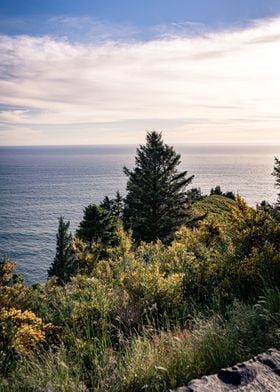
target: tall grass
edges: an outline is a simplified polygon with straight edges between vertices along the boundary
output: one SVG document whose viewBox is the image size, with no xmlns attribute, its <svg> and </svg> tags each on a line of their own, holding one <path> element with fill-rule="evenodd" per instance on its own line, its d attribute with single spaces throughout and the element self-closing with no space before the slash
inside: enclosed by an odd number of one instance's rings
<svg viewBox="0 0 280 392">
<path fill-rule="evenodd" d="M 271 288 L 265 290 L 256 305 L 250 305 L 235 301 L 225 312 L 217 310 L 217 306 L 205 316 L 198 312 L 189 320 L 188 327 L 158 330 L 152 325 L 146 326 L 142 333 L 127 338 L 120 333 L 117 345 L 113 344 L 107 334 L 98 337 L 90 336 L 85 340 L 78 339 L 77 335 L 73 335 L 71 343 L 68 347 L 61 345 L 48 350 L 41 349 L 29 357 L 22 358 L 15 371 L 8 380 L 0 382 L 1 391 L 29 391 L 47 388 L 51 390 L 67 392 L 75 391 L 141 391 L 145 390 L 154 391 L 162 391 L 188 383 L 191 379 L 216 372 L 222 367 L 229 366 L 237 362 L 245 360 L 271 346 L 280 349 L 280 290 Z"/>
</svg>

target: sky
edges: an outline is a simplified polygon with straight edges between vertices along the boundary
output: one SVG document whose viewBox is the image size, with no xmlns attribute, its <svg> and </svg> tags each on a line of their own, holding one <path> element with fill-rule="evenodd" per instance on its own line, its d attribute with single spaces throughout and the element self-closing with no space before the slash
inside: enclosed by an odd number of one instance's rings
<svg viewBox="0 0 280 392">
<path fill-rule="evenodd" d="M 165 141 L 175 143 L 227 143 L 280 144 L 280 0 L 144 0 L 140 1 L 110 0 L 27 0 L 0 0 L 0 146 L 19 145 L 114 144 L 133 144 L 144 142 L 146 130 L 163 131 Z"/>
</svg>

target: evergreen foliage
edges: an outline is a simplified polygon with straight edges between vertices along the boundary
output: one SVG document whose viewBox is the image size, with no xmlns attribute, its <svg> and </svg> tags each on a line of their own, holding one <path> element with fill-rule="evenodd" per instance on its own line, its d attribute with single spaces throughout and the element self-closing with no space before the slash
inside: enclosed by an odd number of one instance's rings
<svg viewBox="0 0 280 392">
<path fill-rule="evenodd" d="M 119 191 L 117 191 L 116 194 L 115 198 L 111 199 L 107 196 L 105 196 L 103 200 L 100 204 L 100 206 L 117 218 L 122 219 L 123 216 L 124 200 Z"/>
<path fill-rule="evenodd" d="M 70 221 L 64 223 L 64 218 L 60 216 L 59 221 L 58 231 L 56 237 L 56 254 L 52 264 L 48 271 L 48 277 L 56 276 L 58 279 L 58 283 L 62 284 L 69 280 L 70 275 L 74 260 L 74 256 L 71 250 L 72 235 L 69 232 Z"/>
<path fill-rule="evenodd" d="M 269 214 L 275 220 L 279 222 L 280 222 L 280 193 L 278 193 L 278 197 L 276 203 L 272 204 L 264 200 L 261 202 L 259 208 L 263 210 Z M 272 173 L 272 174 L 275 178 L 275 187 L 279 189 L 280 191 L 280 160 L 275 157 L 274 160 L 274 169 Z"/>
<path fill-rule="evenodd" d="M 275 185 L 279 190 L 280 188 L 280 160 L 275 157 L 274 160 L 274 169 L 272 174 L 275 178 Z M 279 208 L 280 210 L 280 193 L 278 193 L 278 197 L 276 205 L 278 209 Z"/>
<path fill-rule="evenodd" d="M 103 200 L 100 204 L 100 207 L 104 209 L 109 212 L 111 212 L 113 203 L 113 199 L 111 199 L 106 195 Z"/>
<path fill-rule="evenodd" d="M 200 188 L 196 188 L 194 187 L 187 191 L 188 201 L 191 203 L 197 202 L 198 201 L 203 200 L 204 197 L 207 197 L 203 195 Z"/>
<path fill-rule="evenodd" d="M 214 188 L 211 188 L 210 195 L 216 194 L 217 195 L 223 195 L 223 193 L 221 189 L 220 185 L 218 185 Z"/>
<path fill-rule="evenodd" d="M 226 192 L 222 192 L 221 186 L 219 185 L 214 188 L 211 188 L 210 193 L 210 195 L 218 195 L 223 196 L 229 198 L 233 200 L 237 199 L 236 198 L 233 192 L 231 191 Z"/>
<path fill-rule="evenodd" d="M 155 391 L 172 390 L 194 378 L 216 372 L 222 367 L 232 365 L 271 347 L 280 348 L 279 328 L 280 324 L 280 224 L 260 209 L 251 208 L 238 196 L 235 201 L 219 195 L 212 195 L 196 202 L 191 207 L 195 217 L 207 212 L 207 217 L 194 228 L 181 227 L 171 244 L 166 245 L 159 241 L 150 243 L 142 242 L 136 247 L 129 234 L 124 231 L 118 220 L 103 210 L 118 225 L 116 246 L 100 246 L 107 251 L 107 258 L 96 257 L 93 250 L 99 243 L 89 246 L 78 238 L 70 246 L 75 255 L 75 271 L 71 273 L 71 281 L 60 287 L 55 279 L 49 279 L 46 283 L 26 287 L 12 279 L 14 264 L 5 259 L 0 266 L 0 391 L 40 390 L 93 391 Z M 93 206 L 89 210 L 102 211 L 101 207 Z"/>
<path fill-rule="evenodd" d="M 84 209 L 84 216 L 74 241 L 69 233 L 69 222 L 59 219 L 56 256 L 48 274 L 59 278 L 28 287 L 13 273 L 16 264 L 5 258 L 0 264 L 0 390 L 4 392 L 27 390 L 100 391 L 159 391 L 174 390 L 192 379 L 216 372 L 221 368 L 244 360 L 271 347 L 280 348 L 280 222 L 272 215 L 280 210 L 279 206 L 264 202 L 256 208 L 249 207 L 238 195 L 232 200 L 216 186 L 210 196 L 202 196 L 200 189 L 184 190 L 193 177 L 186 178 L 186 172 L 178 173 L 179 157 L 172 148 L 163 144 L 160 133 L 152 132 L 147 134 L 147 144 L 137 150 L 136 167 L 133 171 L 125 170 L 129 176 L 125 215 L 127 224 L 133 228 L 139 239 L 150 237 L 136 246 L 133 242 L 131 232 L 127 233 L 121 224 L 122 199 L 118 191 L 115 199 L 105 198 L 99 207 L 93 203 Z M 274 175 L 276 179 L 276 186 L 280 188 L 280 161 L 275 159 Z M 190 205 L 194 230 L 187 220 L 186 202 L 189 198 L 194 203 Z M 166 244 L 156 238 L 169 242 L 175 226 L 185 222 L 175 234 L 173 242 Z"/>
<path fill-rule="evenodd" d="M 126 227 L 131 228 L 134 236 L 137 241 L 143 240 L 149 242 L 159 239 L 165 242 L 169 242 L 173 239 L 175 231 L 183 224 L 186 223 L 189 212 L 187 208 L 187 193 L 185 189 L 187 185 L 191 182 L 194 176 L 187 177 L 187 171 L 179 172 L 177 168 L 180 163 L 180 155 L 175 152 L 172 146 L 164 145 L 161 134 L 153 131 L 147 133 L 145 145 L 141 145 L 137 150 L 135 160 L 135 167 L 132 171 L 124 166 L 124 173 L 128 176 L 127 189 L 127 195 L 125 201 L 124 216 L 124 220 Z"/>
<path fill-rule="evenodd" d="M 116 219 L 111 214 L 103 208 L 94 204 L 91 204 L 84 209 L 84 215 L 83 219 L 80 223 L 79 228 L 77 231 L 77 236 L 84 241 L 90 246 L 94 244 L 100 244 L 106 246 L 112 246 L 116 245 L 117 241 L 117 233 L 118 223 Z"/>
</svg>

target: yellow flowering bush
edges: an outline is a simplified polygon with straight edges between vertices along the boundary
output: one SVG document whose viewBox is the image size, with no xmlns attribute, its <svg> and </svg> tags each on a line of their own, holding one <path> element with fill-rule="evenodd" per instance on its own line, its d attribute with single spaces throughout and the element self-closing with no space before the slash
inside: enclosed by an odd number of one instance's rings
<svg viewBox="0 0 280 392">
<path fill-rule="evenodd" d="M 204 303 L 214 295 L 229 301 L 236 297 L 244 300 L 257 295 L 264 286 L 264 282 L 268 282 L 278 286 L 280 282 L 279 248 L 280 244 L 280 225 L 272 220 L 268 214 L 261 210 L 251 208 L 238 196 L 232 208 L 228 211 L 223 220 L 217 218 L 212 214 L 207 218 L 199 223 L 197 228 L 193 230 L 184 227 L 177 233 L 175 242 L 183 244 L 188 252 L 193 255 L 193 259 L 187 257 L 185 265 L 184 290 L 186 297 L 191 297 L 199 302 Z"/>
<path fill-rule="evenodd" d="M 12 307 L 21 308 L 27 307 L 30 301 L 30 290 L 19 283 L 14 284 L 16 285 L 8 286 L 0 286 L 0 308 L 8 308 Z"/>
<path fill-rule="evenodd" d="M 0 286 L 4 286 L 8 284 L 11 281 L 12 277 L 12 273 L 16 265 L 15 263 L 5 259 L 1 262 L 0 263 Z"/>
<path fill-rule="evenodd" d="M 80 336 L 100 336 L 109 326 L 109 315 L 113 305 L 114 299 L 109 290 L 105 287 L 102 284 L 97 278 L 89 278 L 78 276 L 72 279 L 72 284 L 76 284 L 76 288 L 69 296 L 68 301 L 71 305 L 71 312 L 69 320 L 70 324 L 78 332 Z"/>
<path fill-rule="evenodd" d="M 35 345 L 45 340 L 46 329 L 51 325 L 44 325 L 43 321 L 31 311 L 23 311 L 13 308 L 8 309 L 4 308 L 0 310 L 0 351 L 15 351 L 21 354 L 26 355 L 30 354 Z"/>
<path fill-rule="evenodd" d="M 182 288 L 183 274 L 178 273 L 166 274 L 161 271 L 160 265 L 160 261 L 156 261 L 150 264 L 138 263 L 138 267 L 133 270 L 128 270 L 121 275 L 121 280 L 125 290 L 134 301 L 134 306 L 139 307 L 145 312 L 155 309 L 159 314 L 162 312 L 176 313 L 182 303 L 183 298 L 182 295 Z"/>
</svg>

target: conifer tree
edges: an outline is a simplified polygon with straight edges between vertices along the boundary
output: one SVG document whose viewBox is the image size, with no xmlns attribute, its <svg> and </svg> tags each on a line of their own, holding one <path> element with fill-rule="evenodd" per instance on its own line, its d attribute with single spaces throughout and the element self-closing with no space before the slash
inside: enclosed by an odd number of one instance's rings
<svg viewBox="0 0 280 392">
<path fill-rule="evenodd" d="M 214 188 L 211 188 L 210 193 L 210 195 L 218 195 L 226 197 L 231 199 L 234 200 L 236 199 L 235 194 L 231 191 L 226 192 L 222 192 L 221 187 L 222 186 L 218 185 Z"/>
<path fill-rule="evenodd" d="M 135 163 L 135 167 L 132 171 L 124 167 L 124 173 L 128 176 L 127 189 L 127 195 L 125 200 L 124 217 L 124 221 L 127 228 L 131 228 L 134 236 L 137 241 L 143 240 L 149 242 L 159 239 L 166 243 L 170 242 L 173 238 L 175 232 L 181 225 L 186 223 L 189 212 L 187 208 L 187 197 L 186 186 L 191 183 L 194 176 L 187 177 L 187 171 L 178 172 L 178 166 L 180 163 L 180 155 L 175 152 L 173 147 L 163 143 L 162 134 L 155 131 L 147 133 L 145 145 L 140 145 L 136 152 Z"/>
<path fill-rule="evenodd" d="M 48 271 L 48 277 L 56 276 L 58 279 L 58 283 L 62 284 L 66 282 L 71 274 L 71 270 L 74 262 L 74 256 L 71 250 L 72 235 L 69 232 L 70 221 L 64 223 L 64 218 L 60 216 L 59 221 L 58 231 L 56 237 L 56 254 L 52 264 Z"/>
<path fill-rule="evenodd" d="M 114 216 L 120 219 L 122 219 L 123 215 L 124 204 L 124 200 L 119 191 L 118 192 L 117 190 L 115 199 L 113 199 L 113 205 L 112 212 Z"/>
<path fill-rule="evenodd" d="M 263 210 L 269 214 L 275 221 L 280 222 L 280 193 L 278 193 L 278 195 L 276 203 L 272 204 L 264 200 L 261 202 L 259 208 Z M 274 160 L 274 169 L 272 173 L 271 173 L 275 178 L 275 187 L 279 189 L 280 191 L 280 161 L 279 159 L 275 157 Z"/>
<path fill-rule="evenodd" d="M 272 174 L 275 178 L 275 185 L 279 190 L 280 188 L 280 160 L 275 157 L 274 160 L 274 169 L 272 173 Z M 278 197 L 276 205 L 277 208 L 280 209 L 280 193 L 278 193 Z"/>
<path fill-rule="evenodd" d="M 104 208 L 106 211 L 110 212 L 113 216 L 117 218 L 122 219 L 123 213 L 124 204 L 124 200 L 119 191 L 117 191 L 116 194 L 115 198 L 111 199 L 107 196 L 105 196 L 103 200 L 100 204 L 100 207 Z"/>
<path fill-rule="evenodd" d="M 109 212 L 111 212 L 113 207 L 113 199 L 111 199 L 106 195 L 103 200 L 100 204 L 100 207 L 104 209 Z"/>
<path fill-rule="evenodd" d="M 214 188 L 211 188 L 210 193 L 210 195 L 215 195 L 213 194 L 218 195 L 223 195 L 223 193 L 221 189 L 220 185 L 218 185 Z"/>
<path fill-rule="evenodd" d="M 80 223 L 79 228 L 77 231 L 77 236 L 84 241 L 90 246 L 94 244 L 94 243 L 106 246 L 115 245 L 117 241 L 117 234 L 118 223 L 116 219 L 110 213 L 100 206 L 93 204 L 91 204 L 84 209 L 84 215 L 83 219 Z"/>
</svg>

